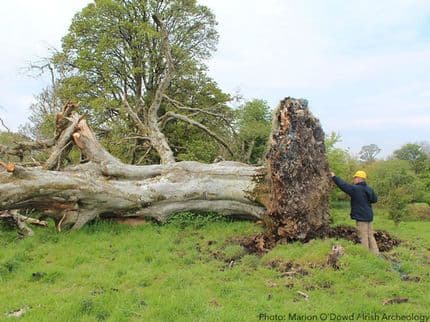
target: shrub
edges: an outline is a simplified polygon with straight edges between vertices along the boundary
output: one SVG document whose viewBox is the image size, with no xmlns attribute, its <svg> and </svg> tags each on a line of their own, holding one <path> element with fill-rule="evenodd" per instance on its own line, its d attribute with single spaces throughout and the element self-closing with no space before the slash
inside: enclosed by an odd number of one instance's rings
<svg viewBox="0 0 430 322">
<path fill-rule="evenodd" d="M 420 200 L 422 202 L 430 205 L 430 192 L 423 192 L 422 196 Z"/>
<path fill-rule="evenodd" d="M 413 200 L 414 196 L 420 186 L 419 179 L 407 161 L 401 160 L 389 160 L 387 161 L 378 161 L 371 164 L 366 167 L 366 171 L 368 172 L 370 185 L 374 188 L 378 195 L 382 197 L 386 197 L 393 193 L 397 188 L 402 188 L 402 193 L 410 195 Z"/>
<path fill-rule="evenodd" d="M 341 142 L 341 137 L 333 132 L 326 137 L 325 141 L 327 160 L 329 164 L 330 169 L 338 176 L 348 181 L 352 176 L 357 167 L 357 163 L 350 155 L 348 150 L 337 147 L 336 146 L 337 143 Z M 331 193 L 331 200 L 349 200 L 349 197 L 339 189 L 333 189 Z"/>
<path fill-rule="evenodd" d="M 430 205 L 426 203 L 413 203 L 406 206 L 405 211 L 406 215 L 405 219 L 408 220 L 415 220 L 419 221 L 426 220 L 430 220 Z"/>
</svg>

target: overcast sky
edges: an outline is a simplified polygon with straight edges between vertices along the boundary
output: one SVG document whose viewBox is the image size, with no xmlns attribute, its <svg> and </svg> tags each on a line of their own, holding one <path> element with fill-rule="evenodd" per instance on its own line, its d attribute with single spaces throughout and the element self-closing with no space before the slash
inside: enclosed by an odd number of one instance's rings
<svg viewBox="0 0 430 322">
<path fill-rule="evenodd" d="M 333 131 L 340 133 L 343 139 L 342 146 L 350 148 L 352 153 L 357 153 L 363 145 L 374 143 L 383 148 L 382 155 L 387 155 L 404 143 L 430 140 L 430 0 L 366 0 L 354 1 L 332 0 L 199 0 L 212 9 L 217 17 L 220 36 L 218 50 L 209 62 L 210 74 L 225 91 L 232 93 L 239 91 L 246 99 L 263 98 L 274 108 L 282 98 L 289 96 L 308 99 L 312 111 L 320 119 L 326 133 Z M 0 115 L 12 129 L 17 129 L 18 125 L 25 122 L 27 109 L 34 97 L 47 83 L 40 79 L 29 78 L 22 70 L 30 62 L 47 55 L 48 47 L 59 47 L 61 38 L 66 32 L 74 13 L 91 1 L 85 0 L 15 0 L 2 3 L 0 26 Z"/>
</svg>

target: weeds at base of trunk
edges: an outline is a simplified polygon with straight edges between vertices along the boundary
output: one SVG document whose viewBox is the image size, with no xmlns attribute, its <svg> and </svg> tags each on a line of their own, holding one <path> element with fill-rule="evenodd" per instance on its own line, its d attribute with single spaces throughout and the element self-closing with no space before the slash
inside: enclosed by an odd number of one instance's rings
<svg viewBox="0 0 430 322">
<path fill-rule="evenodd" d="M 218 222 L 231 222 L 235 220 L 233 218 L 227 217 L 215 212 L 178 212 L 170 217 L 163 225 L 171 225 L 183 229 L 187 227 L 195 228 L 197 229 L 202 228 L 206 226 L 211 223 Z"/>
</svg>

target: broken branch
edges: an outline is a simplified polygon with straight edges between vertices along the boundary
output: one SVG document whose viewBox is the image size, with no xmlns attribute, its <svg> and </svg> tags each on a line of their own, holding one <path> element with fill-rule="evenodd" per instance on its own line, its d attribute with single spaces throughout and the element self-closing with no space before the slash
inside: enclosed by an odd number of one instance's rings
<svg viewBox="0 0 430 322">
<path fill-rule="evenodd" d="M 5 163 L 1 161 L 0 160 L 0 165 L 8 172 L 14 172 L 15 168 L 15 165 L 13 163 L 7 162 L 9 163 Z"/>
<path fill-rule="evenodd" d="M 54 150 L 46 162 L 44 168 L 48 170 L 58 169 L 61 162 L 61 158 L 65 149 L 69 146 L 73 134 L 77 125 L 81 119 L 78 114 L 74 114 L 71 118 L 67 118 L 68 121 L 72 123 L 60 134 L 58 139 L 55 145 Z"/>
</svg>

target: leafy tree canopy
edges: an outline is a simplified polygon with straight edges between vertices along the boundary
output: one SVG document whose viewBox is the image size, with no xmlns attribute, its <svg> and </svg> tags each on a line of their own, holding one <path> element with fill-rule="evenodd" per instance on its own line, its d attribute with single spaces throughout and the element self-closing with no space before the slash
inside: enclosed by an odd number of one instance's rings
<svg viewBox="0 0 430 322">
<path fill-rule="evenodd" d="M 178 139 L 177 117 L 163 117 L 167 111 L 179 112 L 204 126 L 199 129 L 214 133 L 209 138 L 231 136 L 232 110 L 225 104 L 230 100 L 230 96 L 222 92 L 214 81 L 208 76 L 205 61 L 215 51 L 218 38 L 215 16 L 208 7 L 199 4 L 194 0 L 95 0 L 75 15 L 67 33 L 62 41 L 62 48 L 49 59 L 56 76 L 51 95 L 64 101 L 72 99 L 80 102 L 82 109 L 98 132 L 103 131 L 102 141 L 107 149 L 125 161 L 136 162 L 141 161 L 152 163 L 158 161 L 157 153 L 148 150 L 148 141 L 136 137 L 143 135 L 129 111 L 124 110 L 124 99 L 130 102 L 130 106 L 145 126 L 155 120 L 149 120 L 145 106 L 150 106 L 160 85 L 169 73 L 171 78 L 163 93 L 162 102 L 157 110 L 158 126 L 168 140 L 173 142 L 175 155 L 194 155 L 193 147 L 200 151 L 202 147 L 192 141 L 191 135 Z M 45 127 L 38 124 L 50 121 L 43 103 L 44 98 L 40 96 L 41 105 L 35 107 L 32 129 L 47 131 Z M 224 151 L 218 146 L 209 155 L 205 155 L 205 160 Z M 209 139 L 207 135 L 200 135 L 200 142 Z M 169 47 L 166 51 L 166 38 Z"/>
<path fill-rule="evenodd" d="M 191 79 L 203 67 L 203 59 L 208 58 L 215 48 L 218 37 L 215 27 L 215 17 L 207 7 L 199 5 L 195 1 L 189 0 L 156 1 L 152 0 L 132 0 L 128 1 L 116 0 L 96 0 L 75 15 L 66 36 L 63 38 L 62 51 L 55 55 L 54 61 L 62 72 L 62 93 L 63 97 L 77 97 L 83 102 L 91 103 L 93 107 L 105 110 L 108 115 L 114 113 L 122 94 L 137 98 L 144 97 L 148 104 L 167 67 L 159 29 L 151 15 L 157 15 L 164 23 L 172 50 L 172 56 L 175 66 L 177 79 Z"/>
<path fill-rule="evenodd" d="M 404 160 L 409 162 L 416 173 L 420 173 L 424 171 L 426 167 L 426 163 L 428 162 L 428 157 L 421 146 L 418 144 L 409 143 L 404 145 L 393 153 L 394 157 L 400 160 Z"/>
<path fill-rule="evenodd" d="M 236 110 L 237 118 L 238 136 L 239 138 L 242 161 L 253 163 L 261 163 L 264 158 L 264 153 L 266 149 L 266 145 L 271 131 L 271 119 L 272 117 L 269 105 L 266 101 L 259 99 L 254 99 L 247 102 Z"/>
</svg>

